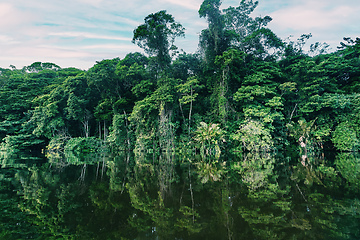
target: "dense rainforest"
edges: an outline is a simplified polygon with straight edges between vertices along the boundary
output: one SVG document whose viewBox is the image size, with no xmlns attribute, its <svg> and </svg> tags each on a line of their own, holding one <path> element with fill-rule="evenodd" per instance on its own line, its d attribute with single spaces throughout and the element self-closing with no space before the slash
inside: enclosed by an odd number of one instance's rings
<svg viewBox="0 0 360 240">
<path fill-rule="evenodd" d="M 283 41 L 267 25 L 272 19 L 268 16 L 255 18 L 251 15 L 259 2 L 242 0 L 239 6 L 221 9 L 221 0 L 205 0 L 199 10 L 199 17 L 207 19 L 208 27 L 200 33 L 198 51 L 194 53 L 186 53 L 174 46 L 176 38 L 185 37 L 185 28 L 164 10 L 151 14 L 133 31 L 133 43 L 142 47 L 146 55 L 138 52 L 128 54 L 122 59 L 117 58 L 102 60 L 86 71 L 74 68 L 62 68 L 53 63 L 36 62 L 21 69 L 13 67 L 0 69 L 0 128 L 1 150 L 4 154 L 14 154 L 19 151 L 35 152 L 76 150 L 81 151 L 100 151 L 105 148 L 115 151 L 149 151 L 157 149 L 164 151 L 176 151 L 183 148 L 218 157 L 224 151 L 243 152 L 265 152 L 288 149 L 296 144 L 302 155 L 317 149 L 332 149 L 342 151 L 355 151 L 359 148 L 360 120 L 360 39 L 345 38 L 336 51 L 328 53 L 326 43 L 305 44 L 312 34 L 304 34 L 296 41 Z"/>
<path fill-rule="evenodd" d="M 133 31 L 133 43 L 143 48 L 143 52 L 128 53 L 124 58 L 104 59 L 87 70 L 72 68 L 62 68 L 54 63 L 36 62 L 21 69 L 11 66 L 0 70 L 0 239 L 274 239 L 359 239 L 360 194 L 360 92 L 360 39 L 344 38 L 336 51 L 329 52 L 327 43 L 308 44 L 311 34 L 304 34 L 295 41 L 282 40 L 267 26 L 272 17 L 251 17 L 259 2 L 242 0 L 238 6 L 221 9 L 221 0 L 204 0 L 199 10 L 199 17 L 206 19 L 208 26 L 199 35 L 198 51 L 189 54 L 175 46 L 176 39 L 185 37 L 185 28 L 164 10 L 146 16 L 143 23 Z"/>
</svg>

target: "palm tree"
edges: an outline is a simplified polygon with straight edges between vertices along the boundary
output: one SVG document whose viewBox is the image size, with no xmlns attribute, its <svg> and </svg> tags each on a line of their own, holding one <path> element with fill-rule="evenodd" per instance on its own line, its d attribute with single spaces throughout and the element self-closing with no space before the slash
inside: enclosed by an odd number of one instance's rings
<svg viewBox="0 0 360 240">
<path fill-rule="evenodd" d="M 201 145 L 200 149 L 202 156 L 208 155 L 212 153 L 214 150 L 215 156 L 219 157 L 221 152 L 220 149 L 220 141 L 225 141 L 223 135 L 224 137 L 224 132 L 219 126 L 219 124 L 211 124 L 213 123 L 208 124 L 204 122 L 200 122 L 200 125 L 195 132 L 195 135 L 194 140 Z"/>
</svg>

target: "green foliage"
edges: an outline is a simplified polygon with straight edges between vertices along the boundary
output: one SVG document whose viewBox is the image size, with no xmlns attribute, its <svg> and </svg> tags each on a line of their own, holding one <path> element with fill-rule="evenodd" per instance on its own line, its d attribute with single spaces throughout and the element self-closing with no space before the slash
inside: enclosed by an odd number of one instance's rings
<svg viewBox="0 0 360 240">
<path fill-rule="evenodd" d="M 332 141 L 337 150 L 344 151 L 351 151 L 356 150 L 359 146 L 359 141 L 356 133 L 352 127 L 348 122 L 342 122 L 337 126 L 335 130 L 332 134 Z"/>
<path fill-rule="evenodd" d="M 269 129 L 266 129 L 264 125 L 260 122 L 252 120 L 248 120 L 248 121 L 241 125 L 236 133 L 232 134 L 231 137 L 234 140 L 240 143 L 242 151 L 246 151 L 263 152 L 271 151 L 273 147 L 273 141 Z"/>
<path fill-rule="evenodd" d="M 67 151 L 76 153 L 77 154 L 84 153 L 97 152 L 101 151 L 102 147 L 102 141 L 94 137 L 83 138 L 79 137 L 77 138 L 72 138 L 68 140 L 64 148 L 64 151 L 67 152 Z"/>
<path fill-rule="evenodd" d="M 26 236 L 35 232 L 36 232 L 36 227 L 32 226 L 25 220 L 24 216 L 21 211 L 18 207 L 19 197 L 9 191 L 9 190 L 14 188 L 11 186 L 10 181 L 6 181 L 6 179 L 1 179 L 0 196 L 0 203 L 1 201 L 0 208 L 2 213 L 0 217 L 1 221 L 0 228 L 0 239 L 23 239 L 27 238 Z"/>
<path fill-rule="evenodd" d="M 171 228 L 171 223 L 170 219 L 174 216 L 173 215 L 172 209 L 165 207 L 164 202 L 159 191 L 158 196 L 154 197 L 149 196 L 147 192 L 144 191 L 144 184 L 140 182 L 140 183 L 132 185 L 133 184 L 127 184 L 126 186 L 129 192 L 130 199 L 134 208 L 138 209 L 147 215 L 146 220 L 150 218 L 153 222 L 157 228 L 159 228 L 162 233 L 166 235 L 170 235 L 173 231 Z M 139 227 L 139 230 L 142 231 L 147 230 L 141 225 L 141 219 L 134 219 L 131 220 L 131 224 L 136 227 Z"/>
<path fill-rule="evenodd" d="M 133 143 L 134 138 L 133 140 L 132 132 L 129 126 L 129 121 L 128 123 L 127 115 L 121 114 L 115 114 L 112 122 L 112 126 L 110 129 L 110 133 L 107 139 L 107 141 L 114 150 L 130 150 Z"/>
<path fill-rule="evenodd" d="M 169 51 L 177 49 L 174 43 L 176 37 L 184 36 L 184 27 L 179 23 L 175 22 L 173 15 L 167 14 L 165 10 L 163 10 L 149 15 L 144 19 L 145 23 L 139 26 L 134 30 L 134 34 L 132 42 L 135 43 L 145 50 L 150 56 L 156 56 L 158 65 L 163 69 L 169 65 L 171 61 L 171 57 Z"/>
<path fill-rule="evenodd" d="M 231 48 L 234 48 L 261 58 L 272 57 L 271 55 L 279 55 L 280 51 L 278 51 L 284 47 L 284 43 L 269 29 L 264 27 L 273 19 L 269 16 L 252 18 L 251 15 L 257 6 L 259 1 L 246 0 L 242 0 L 238 7 L 230 7 L 221 11 L 220 9 L 221 1 L 215 0 L 205 0 L 200 7 L 199 12 L 199 16 L 207 19 L 208 23 L 208 28 L 202 31 L 200 37 L 200 48 L 204 51 L 206 59 L 211 67 L 216 57 L 220 55 L 227 50 Z"/>
<path fill-rule="evenodd" d="M 192 116 L 193 106 L 194 103 L 199 94 L 198 93 L 199 89 L 203 88 L 203 85 L 199 85 L 199 80 L 195 77 L 189 77 L 185 83 L 177 85 L 176 87 L 178 92 L 182 95 L 179 99 L 180 108 L 184 123 L 188 125 L 188 134 L 190 134 Z M 187 118 L 187 123 L 185 119 L 185 114 L 183 109 L 185 105 L 189 105 L 188 117 Z"/>
<path fill-rule="evenodd" d="M 177 85 L 178 91 L 179 92 L 183 95 L 182 96 L 179 100 L 180 103 L 184 105 L 194 102 L 196 98 L 199 95 L 195 91 L 201 87 L 200 85 L 199 87 L 199 82 L 196 77 L 189 77 L 185 83 Z"/>
<path fill-rule="evenodd" d="M 170 76 L 171 76 L 176 79 L 180 79 L 185 80 L 192 76 L 195 76 L 201 74 L 202 70 L 202 65 L 201 67 L 202 60 L 199 54 L 197 53 L 191 54 L 183 53 L 178 55 L 176 59 L 172 62 Z"/>
<path fill-rule="evenodd" d="M 153 238 L 220 239 L 224 236 L 239 239 L 285 239 L 304 238 L 355 239 L 359 237 L 358 223 L 360 203 L 357 196 L 359 191 L 358 156 L 351 153 L 343 153 L 338 155 L 333 166 L 331 159 L 321 157 L 319 165 L 305 166 L 284 160 L 282 154 L 278 155 L 252 153 L 243 154 L 243 158 L 226 157 L 227 162 L 217 163 L 198 162 L 193 165 L 175 158 L 169 161 L 165 154 L 160 156 L 151 154 L 144 159 L 132 158 L 125 154 L 116 157 L 91 155 L 91 158 L 78 160 L 68 156 L 63 164 L 52 162 L 41 164 L 15 166 L 2 168 L 0 172 L 1 234 L 8 239 L 44 238 L 49 239 L 118 239 Z M 198 156 L 186 155 L 194 162 Z M 173 164 L 176 171 L 170 171 L 168 166 Z M 228 173 L 237 175 L 231 177 Z"/>
<path fill-rule="evenodd" d="M 348 188 L 358 193 L 360 192 L 360 159 L 358 155 L 357 154 L 349 153 L 340 153 L 336 156 L 335 163 L 335 164 L 342 177 L 346 179 L 349 183 Z"/>
<path fill-rule="evenodd" d="M 221 13 L 220 9 L 221 1 L 219 0 L 205 0 L 201 5 L 199 11 L 199 16 L 202 17 L 207 18 L 208 25 L 208 29 L 202 30 L 200 37 L 200 45 L 203 50 L 204 48 L 205 55 L 210 64 L 214 61 L 216 56 L 222 54 L 230 45 L 232 39 L 231 32 L 225 31 L 224 17 Z"/>
<path fill-rule="evenodd" d="M 194 139 L 196 143 L 200 145 L 200 151 L 202 156 L 209 155 L 214 155 L 218 158 L 220 156 L 221 152 L 220 148 L 221 144 L 225 141 L 224 136 L 224 132 L 219 126 L 219 124 L 216 124 L 212 123 L 208 124 L 204 122 L 200 122 L 200 124 L 195 132 L 195 134 Z"/>
<path fill-rule="evenodd" d="M 1 149 L 12 154 L 19 150 L 40 151 L 50 142 L 49 149 L 64 149 L 67 140 L 61 138 L 102 138 L 114 151 L 125 150 L 173 149 L 181 144 L 194 148 L 197 144 L 203 154 L 220 155 L 220 147 L 229 148 L 222 139 L 230 139 L 245 151 L 267 151 L 275 147 L 281 149 L 292 140 L 297 141 L 304 154 L 318 146 L 323 149 L 334 147 L 341 151 L 357 151 L 360 127 L 360 83 L 359 39 L 345 38 L 338 51 L 326 54 L 326 44 L 316 43 L 310 46 L 310 51 L 306 52 L 306 43 L 312 34 L 304 34 L 295 42 L 291 41 L 284 43 L 267 26 L 272 20 L 271 16 L 257 17 L 252 16 L 259 2 L 250 0 L 241 0 L 238 6 L 221 9 L 221 0 L 204 0 L 200 6 L 199 17 L 207 19 L 208 26 L 199 35 L 199 53 L 180 53 L 174 44 L 176 38 L 184 36 L 184 27 L 164 10 L 146 16 L 143 23 L 134 30 L 133 42 L 143 48 L 149 57 L 137 52 L 128 54 L 122 59 L 116 58 L 99 61 L 86 71 L 73 68 L 63 68 L 53 63 L 36 62 L 21 69 L 0 69 L 0 129 Z M 200 122 L 220 123 L 216 126 L 225 130 L 211 140 L 201 139 L 200 135 L 207 131 Z"/>
<path fill-rule="evenodd" d="M 0 76 L 0 117 L 0 138 L 3 140 L 7 139 L 7 149 L 14 147 L 15 149 L 41 149 L 44 142 L 44 139 L 32 135 L 34 128 L 29 111 L 33 110 L 34 104 L 33 99 L 47 92 L 49 88 L 58 82 L 64 79 L 68 73 L 64 70 L 60 70 L 55 64 L 42 63 L 38 62 L 31 66 L 26 70 L 27 66 L 21 71 L 15 69 L 13 70 L 2 70 Z"/>
<path fill-rule="evenodd" d="M 307 153 L 314 151 L 317 143 L 322 144 L 321 140 L 322 140 L 323 135 L 327 135 L 330 133 L 327 131 L 316 131 L 317 127 L 315 124 L 316 119 L 313 120 L 308 122 L 306 120 L 302 119 L 300 120 L 299 120 L 297 124 L 296 124 L 292 122 L 286 125 L 289 131 L 289 135 L 295 139 L 295 140 L 299 145 L 301 151 L 302 157 L 307 157 Z"/>
<path fill-rule="evenodd" d="M 18 135 L 11 136 L 7 136 L 3 139 L 3 143 L 1 143 L 1 150 L 10 154 L 14 154 L 23 151 L 31 151 L 31 149 L 36 150 L 43 149 L 45 140 L 40 138 L 38 138 L 34 135 L 32 134 L 16 134 Z"/>
<path fill-rule="evenodd" d="M 134 31 L 133 42 L 143 48 L 149 57 L 139 53 L 130 53 L 123 58 L 103 59 L 86 71 L 73 68 L 62 68 L 52 63 L 36 62 L 20 70 L 13 67 L 6 69 L 0 68 L 0 100 L 1 180 L 0 197 L 1 213 L 0 238 L 9 239 L 37 238 L 42 239 L 135 239 L 139 238 L 180 239 L 358 239 L 359 194 L 359 159 L 356 153 L 359 149 L 360 117 L 360 39 L 345 38 L 339 49 L 326 55 L 326 44 L 314 43 L 307 53 L 305 44 L 312 34 L 304 34 L 295 42 L 284 43 L 267 27 L 272 17 L 253 17 L 258 1 L 242 0 L 238 6 L 221 9 L 221 0 L 204 0 L 200 7 L 199 16 L 207 20 L 208 26 L 199 35 L 199 53 L 180 53 L 174 44 L 176 38 L 184 36 L 184 27 L 164 10 L 148 15 Z M 48 165 L 28 167 L 31 158 L 23 158 L 21 164 L 16 163 L 15 156 L 22 152 L 42 152 L 47 142 Z M 281 161 L 269 152 L 294 147 L 291 142 L 296 142 L 300 151 Z M 125 153 L 113 160 L 108 160 L 107 150 Z M 334 148 L 339 152 L 334 163 L 325 156 Z M 226 154 L 229 149 L 243 158 L 231 158 Z M 179 150 L 184 158 L 179 160 L 173 150 Z M 9 180 L 12 171 L 16 173 L 14 178 Z M 69 175 L 69 169 L 77 173 Z M 134 150 L 135 160 L 130 157 Z M 241 232 L 235 229 L 242 225 Z M 145 153 L 151 153 L 148 159 Z"/>
<path fill-rule="evenodd" d="M 198 223 L 194 221 L 194 219 L 200 217 L 199 213 L 195 212 L 197 211 L 186 206 L 181 206 L 179 210 L 179 211 L 183 216 L 178 219 L 175 225 L 178 228 L 187 230 L 190 234 L 198 233 L 203 229 L 201 225 L 201 224 Z"/>
<path fill-rule="evenodd" d="M 266 198 L 272 198 L 274 193 L 271 190 L 273 186 L 271 182 L 270 183 L 270 178 L 273 177 L 273 171 L 275 162 L 275 158 L 269 154 L 261 154 L 257 153 L 253 154 L 249 153 L 244 156 L 244 161 L 237 162 L 233 164 L 233 168 L 242 176 L 242 180 L 246 185 L 252 193 L 254 198 L 260 197 L 265 195 L 260 195 L 256 192 L 263 190 L 269 194 Z"/>
<path fill-rule="evenodd" d="M 222 175 L 223 175 L 225 171 L 224 167 L 225 163 L 221 164 L 217 164 L 213 162 L 210 163 L 202 161 L 197 163 L 196 162 L 198 176 L 201 181 L 201 183 L 205 184 L 206 183 L 209 181 L 221 181 Z"/>
</svg>

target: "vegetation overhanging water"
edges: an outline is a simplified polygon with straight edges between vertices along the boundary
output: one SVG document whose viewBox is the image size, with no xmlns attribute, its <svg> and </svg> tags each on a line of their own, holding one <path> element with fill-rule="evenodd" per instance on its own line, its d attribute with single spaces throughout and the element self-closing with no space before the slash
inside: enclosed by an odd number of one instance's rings
<svg viewBox="0 0 360 240">
<path fill-rule="evenodd" d="M 1 238 L 7 239 L 215 239 L 358 239 L 360 235 L 359 229 L 360 207 L 359 193 L 360 167 L 360 155 L 352 153 L 342 153 L 326 155 L 310 155 L 305 165 L 300 162 L 298 158 L 280 152 L 276 154 L 248 154 L 241 156 L 234 154 L 227 154 L 225 158 L 219 159 L 214 156 L 205 156 L 183 153 L 124 154 L 112 156 L 107 153 L 99 154 L 79 154 L 70 153 L 65 156 L 49 155 L 47 159 L 42 159 L 26 154 L 19 159 L 14 158 L 2 161 L 0 174 L 1 184 L 0 198 L 1 204 Z"/>
<path fill-rule="evenodd" d="M 207 20 L 208 26 L 199 35 L 199 50 L 195 53 L 186 53 L 175 46 L 175 39 L 185 36 L 185 28 L 164 10 L 146 16 L 143 23 L 134 30 L 133 41 L 147 53 L 130 53 L 123 59 L 116 58 L 102 60 L 86 71 L 75 68 L 62 68 L 53 63 L 36 62 L 21 69 L 14 67 L 0 69 L 0 140 L 2 221 L 1 232 L 3 238 L 64 239 L 199 239 L 359 239 L 359 159 L 357 155 L 360 144 L 360 39 L 345 38 L 336 51 L 329 52 L 325 43 L 306 44 L 312 34 L 304 34 L 296 41 L 279 39 L 267 25 L 272 20 L 270 16 L 251 17 L 259 2 L 244 0 L 236 7 L 221 9 L 221 0 L 204 0 L 199 10 L 199 16 Z M 42 161 L 33 156 L 45 154 L 48 158 Z"/>
</svg>

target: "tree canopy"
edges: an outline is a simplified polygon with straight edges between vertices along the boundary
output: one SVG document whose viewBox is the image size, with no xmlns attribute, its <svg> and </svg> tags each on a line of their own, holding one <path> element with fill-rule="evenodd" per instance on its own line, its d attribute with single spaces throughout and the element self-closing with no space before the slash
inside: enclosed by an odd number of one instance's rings
<svg viewBox="0 0 360 240">
<path fill-rule="evenodd" d="M 36 62 L 21 69 L 12 68 L 0 70 L 0 126 L 1 148 L 6 150 L 27 149 L 41 149 L 58 141 L 67 141 L 72 138 L 94 137 L 116 148 L 133 150 L 160 147 L 173 148 L 187 144 L 198 147 L 199 131 L 203 125 L 211 126 L 215 124 L 222 130 L 224 142 L 217 140 L 217 149 L 240 147 L 242 151 L 250 151 L 251 134 L 246 131 L 260 131 L 257 136 L 262 139 L 255 141 L 267 147 L 260 149 L 282 148 L 290 143 L 307 144 L 307 150 L 320 146 L 341 151 L 356 151 L 359 146 L 359 82 L 360 78 L 359 39 L 345 38 L 336 51 L 327 54 L 327 44 L 316 43 L 309 46 L 307 53 L 304 46 L 312 34 L 304 34 L 296 41 L 285 42 L 266 26 L 273 19 L 269 16 L 253 17 L 258 1 L 243 0 L 236 6 L 222 9 L 220 0 L 204 0 L 199 9 L 199 17 L 207 20 L 208 26 L 199 34 L 199 50 L 194 53 L 179 52 L 175 44 L 176 38 L 185 36 L 185 29 L 172 15 L 163 10 L 150 14 L 144 18 L 144 22 L 134 30 L 132 41 L 143 49 L 145 53 L 130 53 L 122 59 L 118 58 L 102 60 L 86 71 L 73 68 L 63 68 L 53 63 Z M 304 133 L 306 124 L 312 127 Z M 301 135 L 304 139 L 299 141 Z"/>
</svg>

